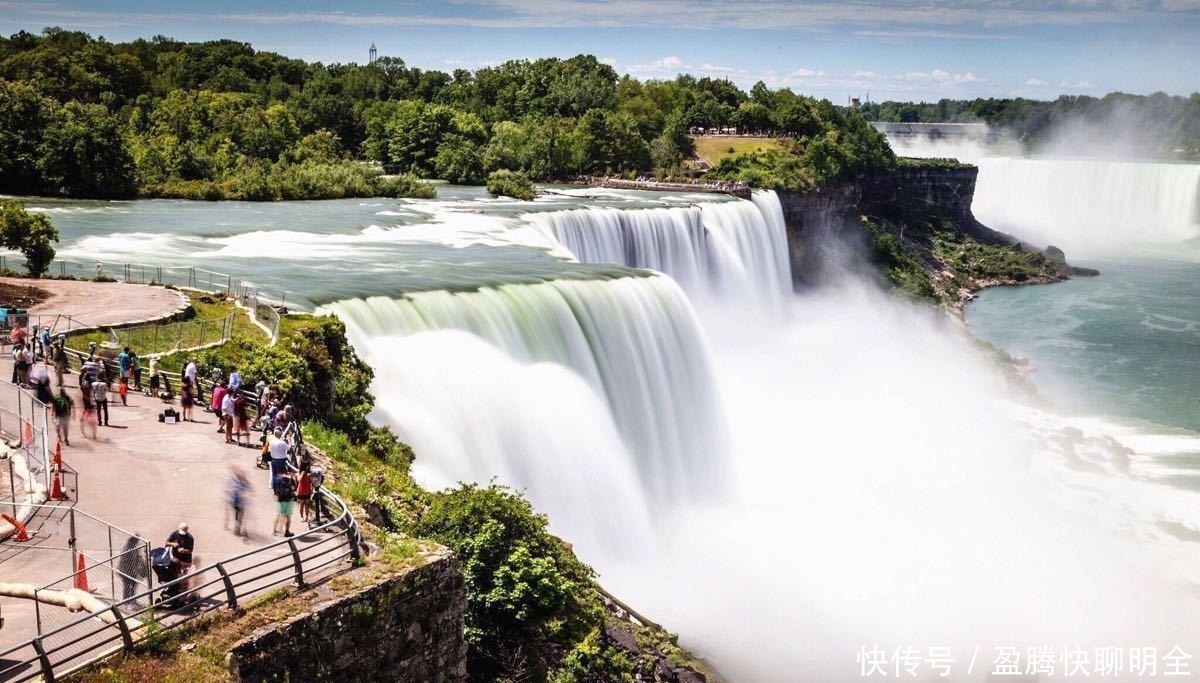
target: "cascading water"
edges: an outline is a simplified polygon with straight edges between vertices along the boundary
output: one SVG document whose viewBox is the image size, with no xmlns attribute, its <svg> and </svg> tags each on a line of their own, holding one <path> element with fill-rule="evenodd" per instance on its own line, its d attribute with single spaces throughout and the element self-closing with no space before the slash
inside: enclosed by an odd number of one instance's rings
<svg viewBox="0 0 1200 683">
<path fill-rule="evenodd" d="M 680 502 L 710 496 L 721 488 L 726 446 L 724 423 L 706 349 L 689 303 L 675 284 L 663 276 L 645 276 L 592 281 L 554 281 L 532 285 L 507 285 L 462 293 L 439 291 L 415 293 L 400 299 L 381 297 L 341 301 L 330 308 L 345 321 L 349 335 L 371 363 L 381 366 L 376 392 L 384 397 L 407 392 L 389 384 L 395 377 L 390 369 L 411 359 L 379 352 L 378 338 L 452 330 L 469 331 L 520 364 L 551 362 L 570 369 L 605 399 L 616 425 L 637 466 L 645 491 L 653 500 Z M 451 467 L 453 477 L 512 471 L 504 458 L 528 460 L 537 456 L 519 449 L 507 449 L 509 436 L 499 424 L 500 431 L 479 437 L 491 445 L 474 444 L 474 450 L 493 454 L 497 458 L 474 467 Z M 522 465 L 556 471 L 565 464 L 548 448 L 547 461 Z M 448 430 L 478 430 L 465 424 L 446 424 Z M 461 372 L 454 364 L 440 366 L 448 376 Z M 522 477 L 510 483 L 532 486 L 532 480 Z M 538 400 L 554 402 L 558 398 L 548 395 Z"/>
<path fill-rule="evenodd" d="M 786 230 L 778 197 L 773 191 L 755 192 L 751 200 L 708 202 L 696 206 L 632 210 L 610 209 L 578 209 L 530 214 L 524 218 L 566 249 L 579 261 L 590 263 L 612 263 L 655 270 L 669 275 L 688 292 L 727 302 L 756 302 L 763 309 L 779 310 L 791 289 Z"/>
<path fill-rule="evenodd" d="M 986 225 L 1042 246 L 1050 244 L 1066 249 L 1069 255 L 1106 256 L 1134 245 L 1167 246 L 1200 239 L 1200 164 L 1096 159 L 1029 158 L 991 155 L 984 146 L 971 142 L 889 140 L 901 155 L 921 157 L 954 157 L 977 165 L 979 169 L 972 209 L 976 217 Z"/>
<path fill-rule="evenodd" d="M 1143 243 L 1175 243 L 1200 238 L 1200 164 L 997 158 L 984 158 L 977 160 L 980 170 L 973 207 L 974 214 L 984 223 L 1035 242 L 1054 244 L 1076 253 L 1098 253 L 1107 247 Z"/>
</svg>

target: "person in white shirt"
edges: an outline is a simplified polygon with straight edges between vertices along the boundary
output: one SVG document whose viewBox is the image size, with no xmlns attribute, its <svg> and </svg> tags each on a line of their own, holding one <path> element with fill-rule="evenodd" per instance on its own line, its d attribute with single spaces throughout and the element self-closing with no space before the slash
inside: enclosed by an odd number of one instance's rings
<svg viewBox="0 0 1200 683">
<path fill-rule="evenodd" d="M 275 477 L 279 474 L 287 471 L 287 465 L 288 453 L 290 446 L 286 441 L 281 438 L 283 433 L 283 429 L 276 429 L 268 443 L 268 451 L 270 458 L 270 478 L 269 482 L 273 482 Z"/>
<path fill-rule="evenodd" d="M 227 392 L 222 399 L 221 404 L 221 419 L 224 426 L 224 430 L 226 437 L 226 443 L 234 443 L 234 415 L 235 407 L 232 393 Z"/>
</svg>

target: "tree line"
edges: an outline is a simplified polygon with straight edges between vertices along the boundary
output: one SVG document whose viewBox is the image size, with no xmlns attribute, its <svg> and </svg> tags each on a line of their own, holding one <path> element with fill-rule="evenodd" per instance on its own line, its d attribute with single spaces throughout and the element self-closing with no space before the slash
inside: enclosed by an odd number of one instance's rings
<svg viewBox="0 0 1200 683">
<path fill-rule="evenodd" d="M 872 102 L 861 105 L 861 113 L 866 120 L 914 123 L 950 122 L 982 122 L 1008 133 L 1032 151 L 1060 134 L 1070 134 L 1072 130 L 1095 131 L 1105 137 L 1115 137 L 1145 152 L 1170 152 L 1178 149 L 1200 151 L 1200 93 L 1192 93 L 1189 97 L 1173 96 L 1160 92 L 1145 96 L 1115 92 L 1101 97 L 1063 95 L 1052 101 L 1031 100 L 1022 98 L 958 100 L 942 99 L 936 102 Z"/>
<path fill-rule="evenodd" d="M 0 192 L 91 197 L 173 196 L 197 198 L 283 199 L 365 195 L 428 196 L 433 191 L 417 178 L 441 178 L 457 183 L 482 183 L 492 171 L 513 171 L 538 181 L 567 179 L 582 174 L 676 174 L 693 152 L 688 129 L 730 127 L 789 138 L 791 146 L 774 159 L 747 159 L 721 169 L 720 176 L 766 177 L 758 167 L 787 167 L 778 176 L 795 186 L 812 185 L 892 161 L 886 142 L 852 110 L 759 83 L 746 92 L 725 80 L 682 75 L 672 80 L 641 81 L 619 74 L 593 56 L 509 61 L 496 66 L 447 72 L 409 67 L 401 58 L 383 57 L 368 65 L 309 63 L 228 40 L 188 43 L 160 36 L 116 44 L 78 32 L 49 28 L 38 34 L 20 32 L 0 41 Z"/>
</svg>

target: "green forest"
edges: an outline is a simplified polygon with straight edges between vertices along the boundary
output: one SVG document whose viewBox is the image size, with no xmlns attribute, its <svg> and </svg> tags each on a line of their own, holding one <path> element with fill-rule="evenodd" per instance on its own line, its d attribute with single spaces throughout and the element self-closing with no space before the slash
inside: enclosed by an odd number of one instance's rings
<svg viewBox="0 0 1200 683">
<path fill-rule="evenodd" d="M 433 188 L 421 179 L 438 178 L 454 183 L 483 184 L 494 171 L 510 171 L 535 181 L 564 180 L 587 174 L 675 174 L 692 154 L 689 128 L 727 126 L 789 138 L 784 151 L 729 160 L 713 175 L 775 187 L 804 188 L 895 162 L 886 142 L 855 111 L 759 83 L 746 92 L 727 81 L 683 75 L 668 81 L 643 81 L 621 76 L 591 55 L 514 61 L 476 70 L 426 71 L 389 56 L 367 65 L 308 63 L 228 40 L 189 44 L 161 36 L 116 44 L 83 33 L 51 28 L 37 34 L 22 32 L 0 40 L 0 193 L 85 197 L 163 197 L 264 200 L 366 196 L 432 196 Z"/>
<path fill-rule="evenodd" d="M 950 122 L 981 122 L 1006 132 L 1032 152 L 1057 134 L 1070 133 L 1073 128 L 1094 126 L 1108 137 L 1116 137 L 1145 152 L 1200 151 L 1200 93 L 1193 93 L 1188 97 L 1170 96 L 1160 92 L 1145 96 L 1117 92 L 1101 97 L 1063 95 L 1052 101 L 1031 100 L 1022 98 L 1008 99 L 940 100 L 935 103 L 920 103 L 888 101 L 863 103 L 860 111 L 866 120 L 914 123 Z"/>
</svg>

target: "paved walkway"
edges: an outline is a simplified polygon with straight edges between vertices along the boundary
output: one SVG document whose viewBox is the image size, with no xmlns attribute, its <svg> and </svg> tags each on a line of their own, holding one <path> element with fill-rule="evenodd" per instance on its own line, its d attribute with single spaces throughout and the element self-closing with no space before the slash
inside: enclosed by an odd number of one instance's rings
<svg viewBox="0 0 1200 683">
<path fill-rule="evenodd" d="M 33 280 L 18 278 L 0 278 L 0 282 L 16 285 L 31 285 L 48 292 L 52 296 L 28 310 L 31 315 L 64 314 L 83 324 L 94 326 L 128 324 L 169 315 L 188 303 L 186 298 L 181 292 L 164 288 L 122 283 L 99 283 L 87 281 L 59 280 Z"/>
<path fill-rule="evenodd" d="M 127 406 L 122 406 L 114 390 L 109 405 L 111 427 L 98 427 L 98 440 L 84 439 L 77 419 L 70 426 L 70 446 L 62 446 L 64 464 L 78 472 L 79 491 L 72 502 L 80 509 L 141 536 L 159 547 L 180 521 L 187 521 L 196 540 L 196 566 L 205 566 L 274 539 L 271 529 L 275 511 L 266 471 L 254 468 L 260 449 L 225 444 L 214 415 L 196 408 L 194 423 L 162 424 L 157 417 L 166 405 L 160 400 L 130 391 Z M 0 543 L 0 581 L 42 584 L 70 573 L 69 552 L 15 548 L 11 542 Z M 76 286 L 58 289 L 59 296 L 39 308 L 54 306 L 56 312 L 80 318 L 90 314 L 110 325 L 119 322 L 114 311 L 101 304 L 106 299 L 78 299 L 89 288 L 108 295 L 115 284 L 69 283 Z M 240 538 L 225 528 L 224 484 L 232 466 L 240 466 L 252 483 L 246 517 L 249 536 Z M 120 311 L 140 319 L 171 310 L 176 304 L 172 290 L 121 284 Z M 32 601 L 0 598 L 5 623 L 0 632 L 0 649 L 37 634 Z M 81 413 L 82 404 L 76 373 L 66 377 L 66 388 Z M 11 378 L 11 357 L 6 352 L 0 363 L 0 377 Z M 61 514 L 40 521 L 52 529 L 65 524 Z M 102 544 L 79 534 L 82 547 L 98 547 Z M 308 527 L 293 517 L 294 532 Z M 171 404 L 179 410 L 178 399 Z"/>
</svg>

